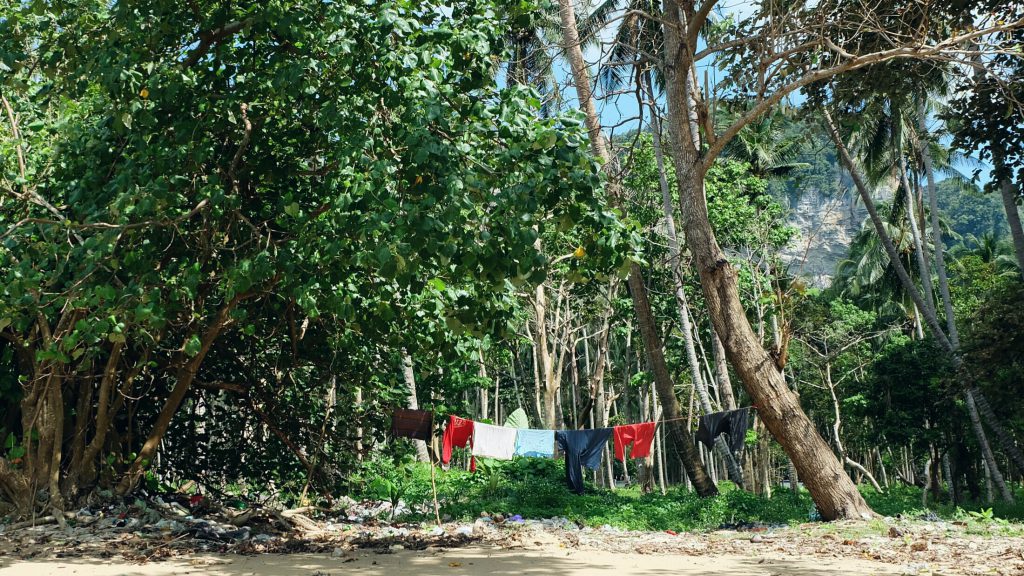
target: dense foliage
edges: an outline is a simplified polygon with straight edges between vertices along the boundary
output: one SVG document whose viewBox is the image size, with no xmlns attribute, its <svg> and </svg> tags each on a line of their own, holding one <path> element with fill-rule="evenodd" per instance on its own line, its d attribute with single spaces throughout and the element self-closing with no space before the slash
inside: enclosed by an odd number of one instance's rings
<svg viewBox="0 0 1024 576">
<path fill-rule="evenodd" d="M 71 451 L 73 465 L 63 490 L 94 478 L 93 461 L 134 463 L 132 473 L 147 465 L 171 420 L 177 429 L 170 454 L 188 454 L 211 438 L 248 438 L 259 456 L 277 426 L 297 445 L 313 444 L 310 434 L 333 434 L 337 422 L 350 419 L 356 388 L 376 386 L 365 409 L 372 418 L 404 397 L 380 371 L 401 347 L 432 356 L 459 353 L 461 333 L 502 331 L 514 288 L 543 279 L 545 257 L 533 244 L 549 221 L 592 229 L 580 234 L 583 247 L 597 258 L 618 253 L 617 222 L 599 203 L 597 166 L 581 146 L 582 136 L 572 117 L 538 118 L 540 102 L 529 88 L 495 86 L 491 62 L 512 26 L 529 25 L 529 4 L 506 10 L 474 2 L 436 7 L 401 2 L 377 4 L 370 11 L 349 5 L 275 2 L 247 8 L 212 3 L 200 9 L 173 3 L 21 8 L 4 17 L 5 88 L 22 138 L 5 139 L 3 184 L 10 197 L 4 205 L 2 321 L 6 357 L 15 361 L 24 393 L 5 387 L 6 414 L 21 402 L 21 421 L 4 422 L 27 454 L 24 465 L 46 467 L 63 440 L 43 439 L 32 457 L 33 414 L 42 407 L 50 425 L 78 430 Z M 217 418 L 237 403 L 206 391 L 188 401 L 193 421 L 187 428 L 173 417 L 189 388 L 233 389 L 251 409 L 242 420 Z M 215 462 L 227 462 L 216 448 L 193 462 L 216 476 Z M 282 410 L 299 417 L 260 429 L 259 419 Z M 45 31 L 67 19 L 78 22 L 52 35 Z M 105 438 L 110 426 L 121 438 Z"/>
</svg>

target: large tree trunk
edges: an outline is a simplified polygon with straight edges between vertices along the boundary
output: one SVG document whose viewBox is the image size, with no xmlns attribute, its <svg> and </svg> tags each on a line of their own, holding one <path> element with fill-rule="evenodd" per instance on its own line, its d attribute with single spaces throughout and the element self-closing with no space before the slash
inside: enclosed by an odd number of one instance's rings
<svg viewBox="0 0 1024 576">
<path fill-rule="evenodd" d="M 1008 224 L 1011 234 L 1015 254 L 1021 274 L 1024 275 L 1024 230 L 1022 226 L 1020 215 L 1016 201 L 1017 194 L 1012 181 L 1008 178 L 1003 178 L 999 184 L 1001 197 L 1006 215 Z"/>
<path fill-rule="evenodd" d="M 802 479 L 824 519 L 872 517 L 873 513 L 837 459 L 801 408 L 797 397 L 788 387 L 781 372 L 750 326 L 739 298 L 736 273 L 718 244 L 708 218 L 703 179 L 706 168 L 691 140 L 684 137 L 688 129 L 688 105 L 684 82 L 692 64 L 689 53 L 694 48 L 684 46 L 679 32 L 687 27 L 681 22 L 679 7 L 673 0 L 664 2 L 665 72 L 668 99 L 668 122 L 687 243 L 693 255 L 713 325 L 723 341 L 728 359 L 740 377 L 762 420 L 793 461 Z"/>
<path fill-rule="evenodd" d="M 688 475 L 698 494 L 703 497 L 716 495 L 718 491 L 702 464 L 692 437 L 685 426 L 678 400 L 675 394 L 674 385 L 664 357 L 662 342 L 655 324 L 640 267 L 634 263 L 631 267 L 628 283 L 645 349 L 646 355 L 665 418 L 665 423 L 670 429 L 674 443 Z"/>
<path fill-rule="evenodd" d="M 649 74 L 643 74 L 646 92 L 651 103 L 651 120 L 652 140 L 659 176 L 659 180 L 662 196 L 662 205 L 668 239 L 675 293 L 678 307 L 686 354 L 693 382 L 701 407 L 705 414 L 713 413 L 708 386 L 701 376 L 699 364 L 694 343 L 695 338 L 683 284 L 681 247 L 677 234 L 671 193 L 666 176 L 665 165 L 661 141 L 659 116 Z M 740 487 L 745 486 L 742 471 L 724 436 L 719 436 L 715 443 L 716 453 L 725 461 L 730 478 Z M 729 386 L 728 397 L 732 401 L 732 392 Z M 735 409 L 734 401 L 729 409 Z M 725 395 L 720 387 L 720 394 Z"/>
<path fill-rule="evenodd" d="M 654 375 L 656 388 L 681 459 L 699 496 L 711 496 L 717 494 L 717 489 L 702 466 L 695 446 L 688 430 L 684 429 L 672 379 L 665 360 L 661 339 L 658 334 L 639 265 L 633 262 L 629 277 L 629 286 L 650 367 Z M 594 105 L 590 85 L 590 80 L 580 45 L 574 10 L 570 0 L 559 0 L 559 10 L 562 26 L 563 47 L 571 68 L 580 107 L 584 113 L 591 147 L 594 155 L 604 160 L 606 165 L 613 160 L 601 131 L 601 124 Z M 610 182 L 615 197 L 616 182 Z"/>
</svg>

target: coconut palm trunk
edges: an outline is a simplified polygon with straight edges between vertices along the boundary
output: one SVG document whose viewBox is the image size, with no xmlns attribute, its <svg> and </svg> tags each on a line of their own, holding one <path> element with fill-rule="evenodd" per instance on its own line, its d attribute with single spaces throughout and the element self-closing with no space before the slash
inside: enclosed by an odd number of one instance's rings
<svg viewBox="0 0 1024 576">
<path fill-rule="evenodd" d="M 664 357 L 662 342 L 657 330 L 640 267 L 634 262 L 630 269 L 628 283 L 649 364 L 652 372 L 668 425 L 672 433 L 676 449 L 697 492 L 702 496 L 714 496 L 718 490 L 705 471 L 688 430 L 684 429 L 678 400 L 675 395 L 674 385 Z M 592 152 L 607 165 L 611 163 L 612 157 L 602 134 L 601 125 L 593 100 L 590 85 L 590 77 L 582 53 L 573 5 L 570 0 L 559 0 L 559 10 L 562 27 L 563 49 L 570 65 L 580 108 L 584 114 Z M 617 197 L 617 183 L 613 180 L 609 183 L 613 197 Z"/>
<path fill-rule="evenodd" d="M 958 366 L 961 361 L 956 349 L 939 324 L 935 310 L 927 306 L 922 296 L 903 265 L 894 245 L 886 230 L 883 222 L 876 209 L 872 198 L 830 114 L 826 109 L 822 111 L 829 134 L 839 153 L 840 160 L 850 175 L 874 226 L 881 239 L 886 252 L 906 293 L 923 313 L 935 338 L 954 358 L 954 363 Z M 998 484 L 1002 477 L 995 465 L 995 460 L 979 417 L 974 394 L 965 386 L 965 397 L 973 431 L 979 443 L 985 462 Z M 1012 500 L 1012 495 L 1006 490 L 1001 490 L 1004 496 Z"/>
<path fill-rule="evenodd" d="M 1004 178 L 999 182 L 1000 193 L 1012 239 L 1015 254 L 1017 262 L 1021 275 L 1024 276 L 1024 229 L 1022 229 L 1022 224 L 1020 214 L 1016 201 L 1018 195 L 1015 189 L 1013 182 L 1008 178 Z"/>
<path fill-rule="evenodd" d="M 954 350 L 958 351 L 960 347 L 959 338 L 949 286 L 945 263 L 944 246 L 941 229 L 932 157 L 927 142 L 920 141 L 920 153 L 924 167 L 931 214 L 931 227 L 934 257 L 940 295 L 943 303 L 949 342 Z M 1009 502 L 1014 502 L 1013 494 L 1006 484 L 986 439 L 981 446 L 994 482 L 1003 499 Z M 977 405 L 979 393 L 973 386 L 966 386 L 965 397 L 972 426 L 978 430 L 981 437 L 985 437 Z M 926 114 L 924 97 L 919 97 L 917 113 L 920 139 L 927 134 Z"/>
<path fill-rule="evenodd" d="M 684 342 L 684 346 L 693 382 L 701 408 L 706 415 L 715 411 L 711 404 L 708 386 L 701 376 L 699 363 L 694 342 L 694 335 L 689 308 L 683 285 L 681 244 L 676 231 L 673 201 L 666 174 L 659 115 L 653 91 L 652 81 L 649 70 L 642 76 L 647 97 L 650 103 L 651 115 L 652 146 L 654 150 L 662 198 L 662 206 L 668 240 L 675 294 Z M 738 485 L 744 487 L 743 471 L 724 436 L 719 436 L 715 442 L 715 452 L 725 461 L 730 479 Z M 726 393 L 723 389 L 719 380 L 720 394 L 732 399 L 731 385 Z M 734 400 L 728 409 L 735 409 Z"/>
</svg>

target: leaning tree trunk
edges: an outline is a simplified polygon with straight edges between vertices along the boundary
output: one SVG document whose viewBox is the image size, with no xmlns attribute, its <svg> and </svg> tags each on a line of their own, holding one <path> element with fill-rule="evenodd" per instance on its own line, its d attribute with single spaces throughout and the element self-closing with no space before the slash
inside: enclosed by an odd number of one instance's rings
<svg viewBox="0 0 1024 576">
<path fill-rule="evenodd" d="M 931 154 L 926 142 L 920 140 L 920 151 L 924 165 L 931 215 L 931 227 L 935 265 L 938 279 L 940 293 L 945 311 L 949 342 L 954 350 L 959 351 L 959 339 L 949 287 L 944 257 L 944 245 L 941 231 L 936 188 Z M 1011 502 L 1015 501 L 1012 492 L 1006 484 L 986 439 L 981 446 L 996 485 L 1004 500 Z M 980 430 L 984 438 L 984 433 L 981 425 L 976 396 L 981 395 L 971 386 L 965 392 L 969 414 L 974 427 Z M 918 105 L 918 122 L 921 139 L 927 134 L 927 130 L 924 98 L 919 96 Z"/>
<path fill-rule="evenodd" d="M 717 494 L 717 488 L 706 473 L 689 432 L 684 428 L 678 401 L 675 395 L 674 385 L 665 360 L 661 339 L 658 335 L 639 264 L 632 263 L 628 283 L 649 363 L 654 376 L 656 388 L 663 407 L 667 423 L 671 428 L 675 444 L 688 475 L 700 496 L 712 496 Z M 591 148 L 594 154 L 608 164 L 613 159 L 603 138 L 600 121 L 592 97 L 589 74 L 583 58 L 573 6 L 571 0 L 559 0 L 559 12 L 561 17 L 563 46 L 571 67 L 579 104 L 584 113 Z M 615 191 L 615 182 L 611 182 L 611 188 Z"/>
<path fill-rule="evenodd" d="M 907 176 L 907 169 L 905 157 L 901 151 L 899 160 L 900 182 L 904 189 L 907 205 L 907 214 L 915 249 L 915 255 L 924 292 L 924 301 L 934 310 L 934 292 L 931 279 L 931 273 L 926 259 L 921 232 L 918 225 L 913 191 L 911 190 Z"/>
<path fill-rule="evenodd" d="M 923 313 L 935 338 L 953 357 L 954 365 L 958 368 L 962 361 L 953 345 L 939 324 L 935 310 L 928 307 L 903 265 L 894 245 L 886 230 L 883 222 L 877 212 L 870 194 L 854 164 L 851 156 L 828 110 L 823 110 L 823 116 L 830 136 L 837 148 L 841 162 L 849 173 L 859 194 L 901 284 L 914 303 Z M 994 466 L 995 461 L 977 411 L 974 394 L 965 385 L 965 395 L 973 431 L 981 447 L 983 456 L 994 471 L 994 475 L 1002 477 Z"/>
<path fill-rule="evenodd" d="M 767 352 L 750 325 L 739 297 L 736 272 L 719 246 L 708 217 L 703 178 L 706 169 L 698 151 L 684 135 L 688 129 L 688 104 L 685 90 L 686 74 L 692 64 L 679 32 L 686 29 L 681 21 L 679 7 L 674 0 L 664 2 L 665 76 L 667 89 L 669 140 L 672 146 L 687 244 L 693 255 L 713 325 L 723 341 L 728 359 L 740 377 L 762 420 L 793 461 L 802 480 L 825 519 L 872 517 L 873 513 L 842 466 L 802 409 L 796 396 L 789 388 L 774 358 Z"/>
<path fill-rule="evenodd" d="M 1016 259 L 1022 275 L 1024 275 L 1024 230 L 1022 226 L 1020 215 L 1016 201 L 1017 195 L 1012 182 L 1008 177 L 1004 177 L 999 183 L 1001 197 L 1006 215 L 1008 224 L 1011 234 Z"/>
<path fill-rule="evenodd" d="M 673 437 L 673 442 L 685 467 L 687 474 L 699 495 L 703 497 L 714 496 L 719 492 L 701 462 L 700 457 L 692 438 L 685 426 L 678 400 L 675 394 L 674 384 L 665 360 L 661 339 L 657 331 L 640 267 L 634 263 L 631 267 L 628 282 L 646 354 L 665 419 L 665 423 L 669 428 Z"/>
</svg>

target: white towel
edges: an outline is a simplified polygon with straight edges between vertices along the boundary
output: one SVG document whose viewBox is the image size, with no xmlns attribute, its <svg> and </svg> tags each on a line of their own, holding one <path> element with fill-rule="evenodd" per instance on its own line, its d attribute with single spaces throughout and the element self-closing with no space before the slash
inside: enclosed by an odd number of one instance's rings
<svg viewBox="0 0 1024 576">
<path fill-rule="evenodd" d="M 517 429 L 478 423 L 474 423 L 474 433 L 472 453 L 475 456 L 509 460 L 514 456 Z"/>
</svg>

